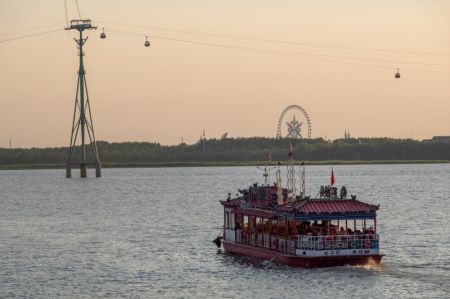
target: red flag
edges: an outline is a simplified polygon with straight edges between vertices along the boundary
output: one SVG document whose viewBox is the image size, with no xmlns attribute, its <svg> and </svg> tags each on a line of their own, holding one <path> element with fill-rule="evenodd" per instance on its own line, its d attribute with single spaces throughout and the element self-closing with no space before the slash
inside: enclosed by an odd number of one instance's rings
<svg viewBox="0 0 450 299">
<path fill-rule="evenodd" d="M 268 162 L 271 163 L 272 161 L 272 153 L 273 152 L 269 151 L 268 158 Z"/>
<path fill-rule="evenodd" d="M 331 185 L 332 187 L 335 183 L 334 172 L 332 168 L 331 179 Z"/>
<path fill-rule="evenodd" d="M 290 144 L 290 146 L 288 156 L 291 157 L 292 157 L 293 152 L 292 148 L 292 144 Z"/>
</svg>

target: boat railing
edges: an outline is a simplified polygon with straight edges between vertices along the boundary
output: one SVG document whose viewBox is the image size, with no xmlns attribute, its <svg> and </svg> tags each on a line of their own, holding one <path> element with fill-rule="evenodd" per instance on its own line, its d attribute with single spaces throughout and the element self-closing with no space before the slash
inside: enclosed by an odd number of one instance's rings
<svg viewBox="0 0 450 299">
<path fill-rule="evenodd" d="M 282 252 L 295 254 L 296 249 L 317 251 L 324 250 L 360 249 L 379 249 L 379 235 L 375 234 L 345 235 L 335 235 L 315 236 L 301 235 L 295 236 L 295 239 L 291 239 L 264 233 L 253 233 L 240 229 L 235 229 L 235 242 L 245 244 L 270 250 L 276 250 Z"/>
<path fill-rule="evenodd" d="M 329 250 L 352 249 L 379 249 L 379 236 L 376 234 L 363 234 L 359 235 L 335 235 L 315 236 L 299 235 L 297 241 L 296 248 L 304 250 Z"/>
<path fill-rule="evenodd" d="M 277 250 L 283 252 L 295 254 L 296 248 L 296 240 L 294 239 L 292 240 L 269 234 L 265 233 L 251 233 L 241 229 L 237 229 L 235 232 L 235 243 L 241 243 L 270 250 Z"/>
</svg>

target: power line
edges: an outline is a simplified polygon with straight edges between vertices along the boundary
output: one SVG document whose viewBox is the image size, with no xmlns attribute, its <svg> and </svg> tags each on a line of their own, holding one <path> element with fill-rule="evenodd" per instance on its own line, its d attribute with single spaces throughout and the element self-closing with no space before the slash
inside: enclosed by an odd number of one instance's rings
<svg viewBox="0 0 450 299">
<path fill-rule="evenodd" d="M 231 49 L 262 54 L 268 54 L 295 58 L 307 60 L 312 60 L 328 62 L 366 67 L 375 68 L 387 69 L 391 70 L 394 68 L 390 66 L 373 65 L 354 62 L 334 60 L 330 59 L 312 57 L 305 54 L 301 55 L 297 55 L 291 54 L 281 51 L 258 48 L 247 47 L 213 43 L 207 42 L 197 41 L 182 39 L 172 38 L 160 36 L 154 36 L 153 34 L 152 38 L 177 42 L 209 46 L 214 47 Z M 425 69 L 405 68 L 401 68 L 404 70 L 416 71 L 425 72 L 432 72 L 439 73 L 450 74 L 450 71 L 433 70 Z M 114 29 L 110 29 L 109 31 L 123 34 L 137 36 L 142 37 L 142 34 L 138 33 L 119 30 Z"/>
<path fill-rule="evenodd" d="M 130 25 L 105 21 L 98 21 L 98 23 L 102 23 L 111 25 L 115 25 L 125 27 L 130 27 L 163 31 L 181 33 L 214 37 L 226 38 L 233 39 L 237 39 L 270 43 L 274 43 L 296 45 L 314 47 L 335 48 L 353 50 L 361 50 L 379 52 L 384 52 L 403 53 L 412 54 L 435 55 L 450 55 L 450 53 L 424 52 L 426 51 L 412 51 L 393 49 L 380 49 L 370 48 L 356 47 L 337 45 L 324 44 L 308 43 L 292 41 L 277 40 L 257 38 L 248 37 L 240 36 L 236 36 L 224 34 L 219 34 L 203 33 L 191 31 L 171 29 L 172 28 L 156 27 L 141 26 L 135 25 Z"/>
<path fill-rule="evenodd" d="M 54 30 L 43 32 L 31 34 L 18 37 L 8 39 L 0 40 L 0 44 L 2 42 L 7 42 L 15 40 L 29 38 L 31 37 L 43 35 L 55 32 L 62 31 L 64 30 L 62 29 L 58 29 Z"/>
</svg>

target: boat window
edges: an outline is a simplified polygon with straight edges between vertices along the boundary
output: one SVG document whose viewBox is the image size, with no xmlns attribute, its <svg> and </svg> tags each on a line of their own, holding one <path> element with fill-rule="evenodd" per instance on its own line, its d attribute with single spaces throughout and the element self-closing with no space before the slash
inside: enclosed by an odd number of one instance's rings
<svg viewBox="0 0 450 299">
<path fill-rule="evenodd" d="M 352 228 L 353 226 L 353 230 L 358 233 L 364 234 L 371 233 L 375 233 L 376 229 L 376 227 L 374 219 L 362 219 L 360 220 L 354 220 L 352 225 L 349 222 L 349 227 Z"/>
<path fill-rule="evenodd" d="M 275 235 L 279 234 L 278 233 L 277 230 L 278 232 L 278 221 L 276 219 L 272 219 L 271 222 L 270 228 L 271 228 L 270 234 Z"/>
<path fill-rule="evenodd" d="M 235 214 L 235 218 L 234 216 L 235 219 L 234 228 L 242 228 L 242 215 L 240 214 Z"/>
<path fill-rule="evenodd" d="M 227 229 L 231 228 L 229 226 L 230 220 L 229 222 L 229 217 L 230 213 L 226 211 L 224 215 L 224 221 L 225 221 L 224 225 L 226 229 Z"/>
<path fill-rule="evenodd" d="M 263 231 L 263 227 L 262 218 L 260 217 L 256 217 L 255 221 L 256 223 L 256 232 L 258 233 L 262 233 Z"/>
<path fill-rule="evenodd" d="M 279 222 L 279 234 L 285 236 L 287 232 L 286 230 L 287 220 L 285 219 L 280 219 Z"/>
<path fill-rule="evenodd" d="M 265 233 L 269 233 L 270 231 L 269 219 L 265 218 L 263 218 L 263 232 Z"/>
<path fill-rule="evenodd" d="M 243 217 L 243 227 L 244 229 L 248 229 L 248 221 L 249 223 L 248 218 L 248 217 L 249 216 L 245 215 Z"/>
<path fill-rule="evenodd" d="M 234 214 L 233 214 L 228 211 L 226 211 L 225 214 L 225 224 L 224 224 L 226 229 L 233 229 L 234 227 Z"/>
<path fill-rule="evenodd" d="M 229 222 L 229 228 L 232 229 L 235 227 L 235 223 L 234 218 L 235 220 L 235 215 L 234 213 L 230 213 Z"/>
<path fill-rule="evenodd" d="M 254 233 L 255 231 L 255 216 L 250 216 L 249 219 L 249 223 L 248 228 L 250 233 Z"/>
</svg>

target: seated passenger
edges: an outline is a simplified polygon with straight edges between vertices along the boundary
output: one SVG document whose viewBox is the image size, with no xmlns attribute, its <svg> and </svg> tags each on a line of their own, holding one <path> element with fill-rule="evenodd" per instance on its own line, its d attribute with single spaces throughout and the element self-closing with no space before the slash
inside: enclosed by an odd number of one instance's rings
<svg viewBox="0 0 450 299">
<path fill-rule="evenodd" d="M 239 222 L 236 222 L 235 227 L 234 229 L 237 230 L 237 229 L 241 229 L 241 226 Z"/>
</svg>

